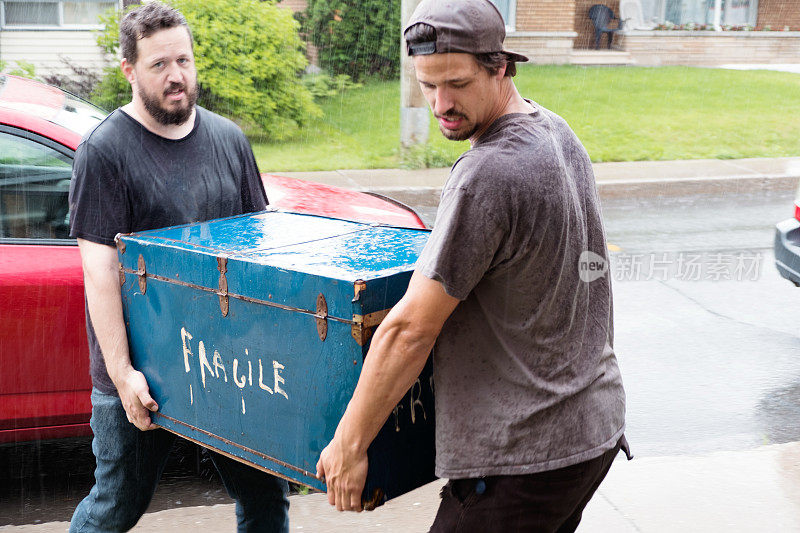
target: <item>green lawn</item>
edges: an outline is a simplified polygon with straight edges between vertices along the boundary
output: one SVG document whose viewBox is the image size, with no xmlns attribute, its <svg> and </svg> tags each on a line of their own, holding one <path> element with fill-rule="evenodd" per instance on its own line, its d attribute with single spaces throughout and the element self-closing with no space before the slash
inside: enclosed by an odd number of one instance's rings
<svg viewBox="0 0 800 533">
<path fill-rule="evenodd" d="M 800 75 L 767 71 L 741 71 L 679 67 L 645 68 L 589 68 L 565 66 L 523 66 L 514 81 L 522 94 L 564 117 L 584 143 L 593 161 L 617 161 L 800 156 Z M 262 171 L 321 170 L 356 168 L 394 168 L 403 165 L 446 166 L 469 147 L 467 142 L 456 143 L 442 139 L 432 118 L 430 143 L 412 159 L 402 163 L 399 154 L 399 82 L 369 82 L 363 86 L 322 102 L 324 114 L 287 142 L 252 144 Z"/>
</svg>

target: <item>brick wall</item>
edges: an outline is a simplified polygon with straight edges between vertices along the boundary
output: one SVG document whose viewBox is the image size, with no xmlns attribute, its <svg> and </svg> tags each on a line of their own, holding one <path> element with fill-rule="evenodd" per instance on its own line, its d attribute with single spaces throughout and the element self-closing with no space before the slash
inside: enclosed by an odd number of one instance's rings
<svg viewBox="0 0 800 533">
<path fill-rule="evenodd" d="M 529 58 L 531 63 L 538 64 L 568 64 L 572 55 L 573 43 L 573 39 L 572 34 L 565 34 L 565 36 L 517 36 L 512 34 L 506 37 L 505 46 L 506 48 L 525 55 Z"/>
<path fill-rule="evenodd" d="M 595 4 L 602 4 L 606 5 L 612 9 L 615 16 L 619 17 L 619 0 L 576 0 L 575 4 L 574 21 L 574 29 L 578 34 L 575 40 L 575 49 L 584 49 L 593 48 L 594 44 L 594 28 L 588 17 L 588 12 L 590 7 Z M 601 43 L 601 47 L 605 47 L 607 36 L 603 36 Z M 615 44 L 619 42 L 619 37 L 615 35 L 614 40 Z M 616 28 L 616 20 L 610 25 Z"/>
<path fill-rule="evenodd" d="M 534 31 L 557 32 L 573 30 L 573 12 L 576 0 L 517 0 L 516 25 L 516 32 Z"/>
<path fill-rule="evenodd" d="M 685 32 L 681 31 L 659 32 L 632 32 L 624 36 L 624 48 L 640 66 L 679 65 L 710 66 L 731 63 L 795 63 L 800 55 L 800 32 Z"/>
<path fill-rule="evenodd" d="M 800 6 L 798 0 L 759 0 L 757 20 L 757 29 L 761 29 L 768 24 L 774 30 L 781 30 L 788 25 L 793 31 L 800 31 Z"/>
</svg>

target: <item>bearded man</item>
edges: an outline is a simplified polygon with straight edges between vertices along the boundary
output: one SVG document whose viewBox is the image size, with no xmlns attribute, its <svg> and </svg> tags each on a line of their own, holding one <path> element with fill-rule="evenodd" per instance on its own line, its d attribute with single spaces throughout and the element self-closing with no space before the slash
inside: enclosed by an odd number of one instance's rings
<svg viewBox="0 0 800 533">
<path fill-rule="evenodd" d="M 132 101 L 112 113 L 82 140 L 75 156 L 70 194 L 71 235 L 78 239 L 84 272 L 87 326 L 91 361 L 93 450 L 97 461 L 94 488 L 75 510 L 69 531 L 127 531 L 135 525 L 148 506 L 176 436 L 154 426 L 149 413 L 158 409 L 143 374 L 132 366 L 122 308 L 114 237 L 121 234 L 236 215 L 265 209 L 267 200 L 251 147 L 240 129 L 232 122 L 196 105 L 198 91 L 191 33 L 184 17 L 171 7 L 154 1 L 127 14 L 120 24 L 121 69 L 132 87 Z M 230 495 L 235 499 L 239 531 L 288 531 L 288 483 L 213 452 L 211 457 Z"/>
</svg>

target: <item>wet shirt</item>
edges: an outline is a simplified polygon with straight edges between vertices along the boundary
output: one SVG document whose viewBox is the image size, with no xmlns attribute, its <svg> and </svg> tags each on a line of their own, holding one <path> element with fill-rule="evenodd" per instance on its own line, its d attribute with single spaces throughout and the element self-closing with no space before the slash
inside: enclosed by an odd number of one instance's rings
<svg viewBox="0 0 800 533">
<path fill-rule="evenodd" d="M 605 237 L 591 163 L 582 145 L 563 119 L 539 106 L 536 113 L 504 115 L 491 125 L 470 150 L 458 158 L 444 187 L 434 229 L 416 267 L 421 274 L 442 283 L 447 293 L 461 301 L 446 322 L 434 348 L 437 476 L 449 478 L 525 474 L 560 468 L 595 458 L 616 445 L 624 430 L 625 396 L 613 348 L 612 303 L 609 275 L 600 268 L 607 263 Z"/>
<path fill-rule="evenodd" d="M 245 136 L 233 122 L 196 106 L 195 124 L 191 132 L 182 139 L 171 140 L 152 133 L 119 108 L 111 114 L 83 139 L 76 152 L 70 191 L 70 236 L 112 246 L 116 235 L 214 219 L 266 209 L 266 197 L 253 153 Z M 87 310 L 86 314 L 93 385 L 105 394 L 116 394 L 116 390 L 108 374 Z"/>
</svg>

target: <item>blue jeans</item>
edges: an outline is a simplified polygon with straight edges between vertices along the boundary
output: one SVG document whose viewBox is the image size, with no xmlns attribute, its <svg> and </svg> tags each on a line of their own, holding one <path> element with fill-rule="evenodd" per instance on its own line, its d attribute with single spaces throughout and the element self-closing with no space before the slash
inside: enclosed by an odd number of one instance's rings
<svg viewBox="0 0 800 533">
<path fill-rule="evenodd" d="M 143 432 L 128 422 L 119 398 L 93 389 L 91 397 L 93 406 L 90 424 L 94 434 L 92 446 L 96 460 L 95 483 L 88 496 L 79 503 L 71 520 L 70 533 L 91 532 L 128 531 L 137 523 L 149 504 L 166 463 L 168 455 L 176 436 L 162 429 Z M 288 483 L 283 480 L 213 452 L 212 461 L 219 472 L 229 495 L 236 500 L 236 514 L 239 533 L 252 532 L 288 532 Z"/>
</svg>

